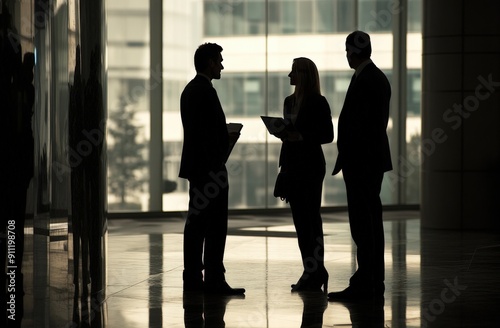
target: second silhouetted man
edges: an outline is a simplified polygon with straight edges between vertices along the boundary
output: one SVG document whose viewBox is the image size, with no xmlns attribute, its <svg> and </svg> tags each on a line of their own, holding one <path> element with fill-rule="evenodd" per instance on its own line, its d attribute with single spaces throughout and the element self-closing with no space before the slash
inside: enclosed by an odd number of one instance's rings
<svg viewBox="0 0 500 328">
<path fill-rule="evenodd" d="M 222 67 L 222 47 L 213 43 L 205 43 L 197 49 L 194 56 L 194 62 L 197 75 L 187 85 L 181 95 L 181 115 L 184 132 L 184 139 L 179 177 L 189 179 L 189 208 L 184 233 L 184 291 L 200 291 L 228 295 L 245 293 L 244 288 L 231 288 L 226 282 L 223 261 L 228 225 L 228 175 L 225 165 L 231 136 L 228 134 L 225 116 L 216 91 L 211 84 L 212 79 L 220 79 Z"/>
</svg>

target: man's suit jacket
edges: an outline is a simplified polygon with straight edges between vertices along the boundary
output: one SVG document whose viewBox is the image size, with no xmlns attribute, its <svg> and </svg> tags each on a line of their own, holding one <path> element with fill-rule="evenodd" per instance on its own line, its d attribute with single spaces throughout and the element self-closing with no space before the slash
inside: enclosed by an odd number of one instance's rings
<svg viewBox="0 0 500 328">
<path fill-rule="evenodd" d="M 294 127 L 303 137 L 303 141 L 284 141 L 280 153 L 279 166 L 292 174 L 298 174 L 304 176 L 313 176 L 316 174 L 324 174 L 325 160 L 321 144 L 329 143 L 333 141 L 334 134 L 330 107 L 325 97 L 318 94 L 313 94 L 304 98 L 301 108 L 294 123 Z M 290 118 L 293 105 L 294 97 L 289 95 L 284 102 L 284 118 Z"/>
<path fill-rule="evenodd" d="M 342 169 L 367 170 L 367 171 L 384 172 L 391 170 L 392 165 L 388 137 L 386 132 L 389 116 L 391 90 L 389 82 L 383 72 L 370 62 L 350 84 L 338 122 L 338 137 L 337 144 L 339 153 L 333 173 L 334 176 Z"/>
<path fill-rule="evenodd" d="M 213 87 L 208 79 L 198 74 L 194 79 L 189 82 L 183 91 L 181 95 L 180 105 L 181 109 L 181 116 L 184 132 L 184 138 L 180 168 L 179 177 L 191 180 L 206 176 L 211 172 L 216 173 L 223 169 L 225 164 L 224 162 L 228 151 L 229 141 L 225 116 L 215 89 Z"/>
</svg>

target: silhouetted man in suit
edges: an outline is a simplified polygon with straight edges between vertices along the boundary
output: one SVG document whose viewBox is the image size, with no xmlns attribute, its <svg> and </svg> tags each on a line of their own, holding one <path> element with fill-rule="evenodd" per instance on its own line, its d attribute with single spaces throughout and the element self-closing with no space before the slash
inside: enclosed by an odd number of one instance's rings
<svg viewBox="0 0 500 328">
<path fill-rule="evenodd" d="M 246 291 L 242 288 L 233 289 L 225 281 L 225 270 L 223 262 L 228 223 L 228 175 L 225 165 L 231 137 L 228 133 L 224 113 L 217 94 L 211 83 L 211 79 L 220 79 L 223 59 L 221 53 L 223 49 L 218 44 L 207 43 L 200 46 L 196 51 L 194 57 L 194 63 L 197 74 L 194 79 L 189 82 L 182 93 L 180 102 L 182 123 L 184 130 L 184 139 L 179 177 L 189 179 L 189 208 L 184 233 L 184 291 L 204 291 L 209 293 L 228 294 L 242 294 Z M 205 269 L 204 280 L 202 273 Z"/>
<path fill-rule="evenodd" d="M 371 60 L 371 43 L 369 35 L 361 31 L 356 31 L 348 35 L 346 42 L 346 54 L 349 65 L 355 72 L 348 89 L 338 124 L 338 139 L 337 144 L 339 153 L 333 173 L 334 175 L 342 171 L 346 187 L 350 228 L 352 237 L 357 247 L 357 255 L 358 269 L 350 279 L 349 287 L 340 292 L 336 292 L 328 294 L 329 300 L 352 300 L 384 295 L 384 234 L 380 193 L 384 172 L 391 170 L 392 166 L 388 139 L 386 131 L 388 122 L 391 91 L 389 82 L 384 74 Z"/>
</svg>

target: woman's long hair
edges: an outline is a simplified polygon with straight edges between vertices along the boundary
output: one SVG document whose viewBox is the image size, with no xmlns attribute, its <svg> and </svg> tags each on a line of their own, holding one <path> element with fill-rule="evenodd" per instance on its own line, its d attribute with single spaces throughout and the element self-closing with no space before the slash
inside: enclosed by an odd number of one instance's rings
<svg viewBox="0 0 500 328">
<path fill-rule="evenodd" d="M 292 70 L 295 69 L 295 82 L 296 82 L 294 94 L 295 100 L 295 104 L 299 109 L 302 104 L 303 100 L 307 95 L 314 94 L 321 94 L 320 87 L 320 82 L 318 70 L 314 62 L 307 58 L 303 57 L 293 59 Z"/>
</svg>

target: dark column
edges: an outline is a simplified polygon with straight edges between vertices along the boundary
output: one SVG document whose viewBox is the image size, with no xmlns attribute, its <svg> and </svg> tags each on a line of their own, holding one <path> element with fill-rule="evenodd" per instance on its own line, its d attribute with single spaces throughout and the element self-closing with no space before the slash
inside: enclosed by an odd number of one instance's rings
<svg viewBox="0 0 500 328">
<path fill-rule="evenodd" d="M 484 229 L 499 228 L 500 196 L 500 120 L 500 22 L 498 18 L 500 2 L 496 0 L 467 1 L 447 0 L 438 1 L 424 0 L 422 90 L 422 195 L 421 200 L 422 228 L 456 229 Z"/>
<path fill-rule="evenodd" d="M 163 1 L 150 0 L 150 63 L 150 92 L 150 129 L 149 162 L 149 211 L 158 212 L 162 212 L 163 182 L 163 134 L 162 130 L 163 110 L 163 79 L 162 75 L 163 71 Z"/>
</svg>

